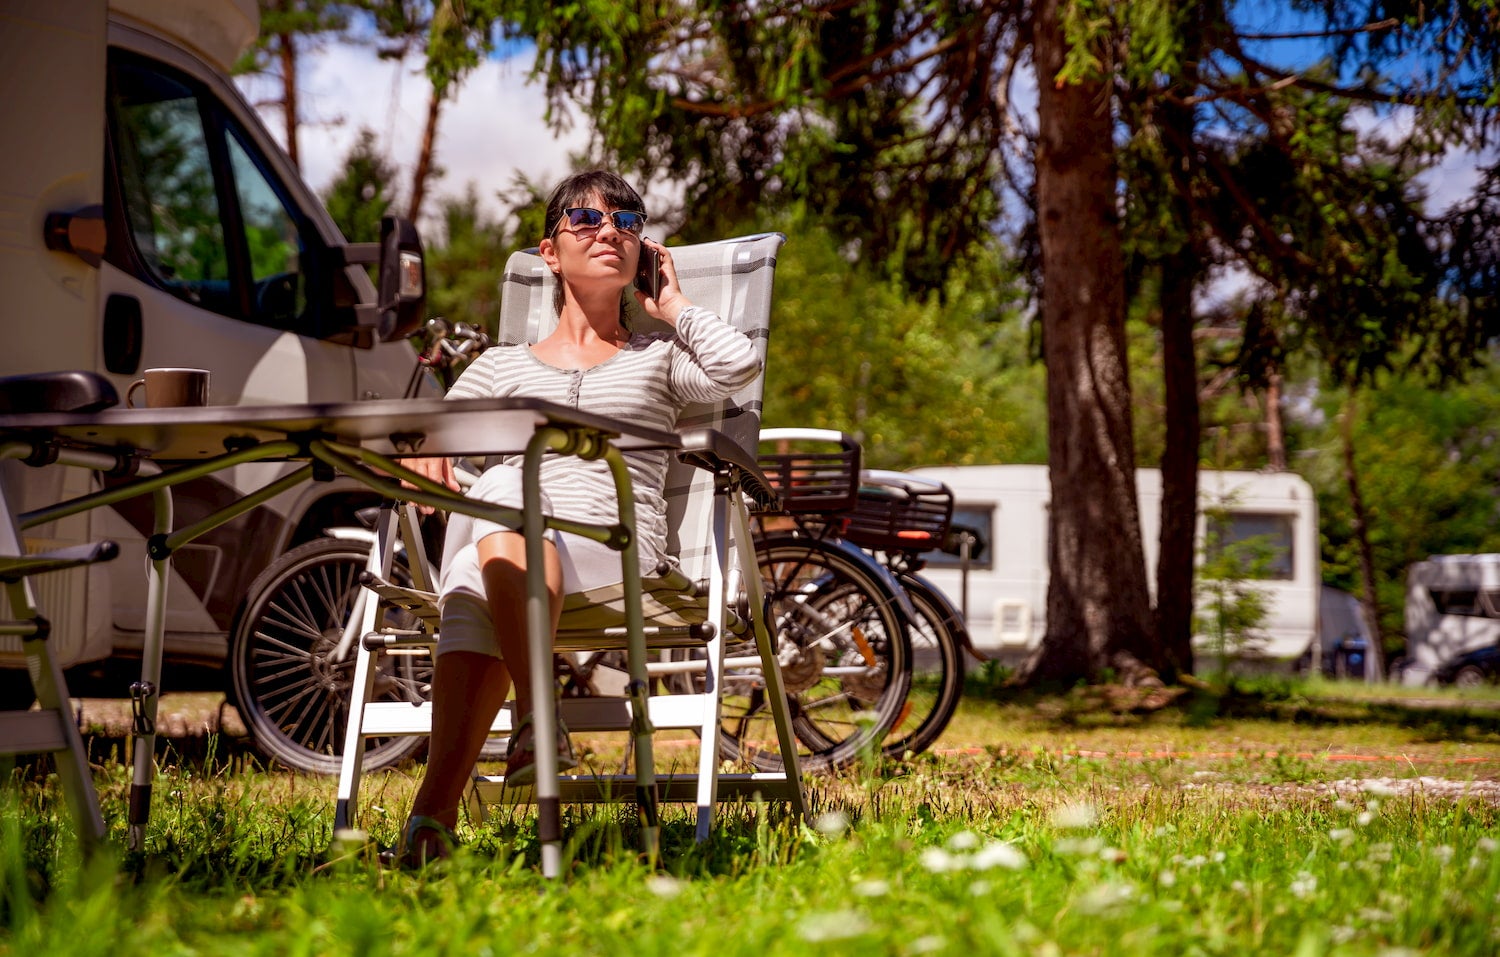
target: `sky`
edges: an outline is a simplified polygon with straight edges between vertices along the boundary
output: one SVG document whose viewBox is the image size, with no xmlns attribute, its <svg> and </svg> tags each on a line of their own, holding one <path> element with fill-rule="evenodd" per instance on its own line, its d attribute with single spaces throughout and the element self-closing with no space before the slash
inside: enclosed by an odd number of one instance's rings
<svg viewBox="0 0 1500 957">
<path fill-rule="evenodd" d="M 545 119 L 545 96 L 541 85 L 526 83 L 532 57 L 524 51 L 504 60 L 489 59 L 464 79 L 456 97 L 446 104 L 440 119 L 436 162 L 445 175 L 429 184 L 429 197 L 461 196 L 473 182 L 482 207 L 495 216 L 504 210 L 494 196 L 512 186 L 518 173 L 549 187 L 568 167 L 568 155 L 586 146 L 586 133 L 578 127 L 560 134 L 548 128 Z M 403 62 L 379 60 L 369 47 L 330 43 L 302 59 L 300 156 L 304 180 L 321 196 L 336 178 L 361 129 L 372 129 L 385 152 L 401 169 L 399 183 L 404 204 L 420 142 L 430 87 L 416 57 Z M 235 81 L 252 104 L 279 98 L 279 84 L 264 78 L 242 77 Z M 259 110 L 263 120 L 278 142 L 286 146 L 279 106 Z M 424 202 L 427 214 L 438 208 L 438 202 Z"/>
</svg>

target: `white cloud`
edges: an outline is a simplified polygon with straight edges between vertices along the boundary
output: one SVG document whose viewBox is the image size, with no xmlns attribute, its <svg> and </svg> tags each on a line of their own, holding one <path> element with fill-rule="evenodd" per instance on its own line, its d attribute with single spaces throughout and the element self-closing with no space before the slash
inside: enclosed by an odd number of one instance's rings
<svg viewBox="0 0 1500 957">
<path fill-rule="evenodd" d="M 545 94 L 540 84 L 527 83 L 532 57 L 524 53 L 503 61 L 489 60 L 465 77 L 456 95 L 445 103 L 440 119 L 435 161 L 444 176 L 429 182 L 429 197 L 458 196 L 472 183 L 485 209 L 493 215 L 502 211 L 495 194 L 510 187 L 519 172 L 547 186 L 567 171 L 569 153 L 581 150 L 587 142 L 586 130 L 577 125 L 558 135 L 544 120 Z M 398 184 L 404 205 L 423 130 L 430 86 L 415 57 L 402 61 L 380 60 L 371 48 L 331 43 L 302 57 L 299 90 L 302 121 L 299 138 L 303 176 L 320 195 L 336 177 L 361 128 L 371 128 L 391 161 L 400 168 Z M 279 97 L 279 88 L 272 79 L 251 77 L 236 81 L 251 103 Z M 279 107 L 261 108 L 262 120 L 283 145 L 284 133 Z M 429 216 L 438 204 L 428 201 L 423 208 Z"/>
</svg>

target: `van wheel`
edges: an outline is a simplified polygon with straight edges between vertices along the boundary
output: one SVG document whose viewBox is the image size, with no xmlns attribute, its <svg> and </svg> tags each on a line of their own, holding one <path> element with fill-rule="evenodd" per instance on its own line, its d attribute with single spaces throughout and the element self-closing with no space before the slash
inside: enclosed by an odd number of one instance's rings
<svg viewBox="0 0 1500 957">
<path fill-rule="evenodd" d="M 358 580 L 368 561 L 367 544 L 322 538 L 288 551 L 253 582 L 231 630 L 229 660 L 232 695 L 258 752 L 292 769 L 335 775 L 340 769 L 356 655 L 353 649 L 339 661 L 332 656 L 362 590 Z M 424 656 L 384 657 L 376 683 L 376 700 L 420 702 L 430 698 L 431 658 Z M 368 738 L 364 766 L 368 770 L 396 764 L 416 755 L 426 743 L 425 737 Z M 415 619 L 401 609 L 385 608 L 387 623 L 396 627 L 415 627 Z M 410 584 L 404 568 L 398 565 L 395 577 L 401 584 Z"/>
<path fill-rule="evenodd" d="M 1488 677 L 1483 669 L 1475 665 L 1466 665 L 1458 670 L 1453 679 L 1454 686 L 1462 688 L 1475 688 L 1480 687 L 1488 683 Z"/>
</svg>

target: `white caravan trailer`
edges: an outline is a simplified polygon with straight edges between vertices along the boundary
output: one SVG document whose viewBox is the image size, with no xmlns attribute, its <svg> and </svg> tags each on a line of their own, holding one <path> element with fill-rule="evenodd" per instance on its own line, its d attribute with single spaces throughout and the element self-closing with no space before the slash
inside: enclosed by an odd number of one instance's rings
<svg viewBox="0 0 1500 957">
<path fill-rule="evenodd" d="M 1454 658 L 1480 648 L 1500 644 L 1500 554 L 1433 556 L 1408 568 L 1404 619 L 1407 639 L 1407 657 L 1401 672 L 1401 684 L 1419 686 L 1428 682 L 1438 668 Z"/>
<path fill-rule="evenodd" d="M 211 370 L 211 404 L 327 402 L 402 396 L 415 367 L 414 352 L 402 339 L 421 319 L 420 304 L 395 319 L 376 308 L 376 289 L 359 262 L 394 253 L 350 246 L 230 80 L 227 71 L 258 34 L 257 0 L 0 0 L 0 289 L 4 290 L 0 376 L 75 368 L 107 375 L 121 395 L 144 368 L 180 366 Z M 166 641 L 168 663 L 221 664 L 231 615 L 252 577 L 289 545 L 351 520 L 351 510 L 372 502 L 372 495 L 348 480 L 307 484 L 183 549 L 174 556 Z M 108 538 L 122 545 L 117 561 L 38 579 L 41 606 L 53 621 L 52 653 L 65 666 L 139 654 L 145 621 L 141 573 L 152 505 L 148 497 L 29 531 L 26 545 L 37 549 Z M 9 461 L 1 475 L 26 510 L 87 491 L 100 479 L 83 469 L 31 469 Z M 177 490 L 175 512 L 180 526 L 237 497 L 278 465 L 250 466 Z M 0 665 L 19 664 L 19 639 L 0 639 Z"/>
<path fill-rule="evenodd" d="M 947 554 L 931 553 L 925 574 L 966 611 L 970 634 L 977 651 L 1001 660 L 1018 661 L 1038 645 L 1046 629 L 1050 484 L 1047 466 L 994 465 L 918 468 L 912 473 L 947 483 L 955 495 L 954 523 L 976 528 L 982 544 L 979 559 L 971 561 L 966 586 L 959 559 Z M 1227 509 L 1224 544 L 1262 536 L 1274 549 L 1269 578 L 1256 583 L 1269 599 L 1269 616 L 1251 656 L 1266 662 L 1292 663 L 1307 653 L 1319 629 L 1320 561 L 1316 503 L 1310 485 L 1293 473 L 1200 471 L 1198 541 L 1204 540 L 1203 508 Z M 1136 475 L 1148 576 L 1153 585 L 1160 523 L 1161 476 L 1158 469 L 1139 469 Z"/>
</svg>

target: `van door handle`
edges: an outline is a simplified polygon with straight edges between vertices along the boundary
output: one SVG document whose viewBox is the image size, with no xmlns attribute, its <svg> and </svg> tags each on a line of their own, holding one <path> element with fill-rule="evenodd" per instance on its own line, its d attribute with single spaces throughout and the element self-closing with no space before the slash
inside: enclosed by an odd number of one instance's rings
<svg viewBox="0 0 1500 957">
<path fill-rule="evenodd" d="M 103 356 L 106 369 L 110 372 L 122 375 L 134 375 L 139 367 L 143 346 L 143 326 L 140 302 L 136 297 L 122 294 L 111 294 L 106 301 L 103 322 Z"/>
</svg>

